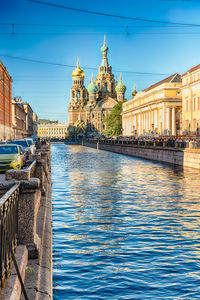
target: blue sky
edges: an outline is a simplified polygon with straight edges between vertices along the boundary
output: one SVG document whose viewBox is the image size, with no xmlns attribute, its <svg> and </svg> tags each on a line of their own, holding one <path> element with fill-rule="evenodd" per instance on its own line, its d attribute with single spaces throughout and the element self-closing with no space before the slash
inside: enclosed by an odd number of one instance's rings
<svg viewBox="0 0 200 300">
<path fill-rule="evenodd" d="M 183 73 L 192 67 L 200 63 L 200 26 L 185 26 L 129 20 L 90 14 L 34 3 L 27 0 L 0 0 L 0 35 L 1 39 L 0 46 L 0 58 L 13 78 L 13 96 L 21 96 L 23 100 L 29 102 L 40 118 L 58 119 L 61 123 L 66 123 L 68 116 L 67 110 L 70 98 L 70 90 L 72 83 L 71 75 L 73 68 L 62 65 L 75 66 L 78 56 L 82 67 L 85 72 L 85 87 L 89 82 L 92 71 L 86 67 L 96 68 L 100 65 L 102 56 L 100 50 L 103 43 L 104 34 L 106 34 L 107 44 L 109 48 L 108 59 L 110 64 L 113 68 L 113 73 L 119 77 L 119 72 L 122 71 L 123 82 L 127 85 L 126 99 L 130 99 L 134 83 L 136 81 L 137 90 L 141 90 L 175 72 Z M 132 17 L 182 23 L 200 24 L 200 0 L 148 0 L 100 1 L 44 0 L 45 2 L 105 13 Z M 5 55 L 21 58 L 54 63 L 59 65 L 32 62 L 9 57 Z M 139 74 L 129 73 L 127 71 L 147 73 L 157 73 L 155 74 Z M 93 70 L 95 76 L 98 71 Z"/>
</svg>

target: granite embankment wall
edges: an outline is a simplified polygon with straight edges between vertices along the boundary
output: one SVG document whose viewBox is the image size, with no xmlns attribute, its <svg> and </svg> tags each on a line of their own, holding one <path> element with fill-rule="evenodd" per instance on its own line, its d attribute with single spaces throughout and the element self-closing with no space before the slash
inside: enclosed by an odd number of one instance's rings
<svg viewBox="0 0 200 300">
<path fill-rule="evenodd" d="M 155 161 L 188 167 L 200 169 L 200 149 L 193 149 L 192 143 L 189 148 L 183 149 L 179 148 L 151 146 L 146 146 L 127 144 L 114 144 L 98 143 L 94 141 L 89 142 L 85 142 L 84 145 L 90 147 L 102 150 L 118 153 L 127 155 Z"/>
<path fill-rule="evenodd" d="M 17 249 L 15 254 L 17 262 L 25 287 L 28 298 L 32 300 L 37 299 L 37 300 L 52 299 L 52 210 L 51 187 L 51 165 L 50 144 L 39 147 L 36 154 L 30 156 L 27 167 L 21 170 L 10 170 L 6 172 L 4 181 L 0 182 L 0 196 L 4 195 L 15 184 L 20 184 L 17 214 L 18 218 L 17 231 Z M 24 300 L 21 287 L 14 265 L 13 265 L 10 276 L 6 279 L 4 288 L 0 290 L 0 299 L 7 300 Z"/>
</svg>

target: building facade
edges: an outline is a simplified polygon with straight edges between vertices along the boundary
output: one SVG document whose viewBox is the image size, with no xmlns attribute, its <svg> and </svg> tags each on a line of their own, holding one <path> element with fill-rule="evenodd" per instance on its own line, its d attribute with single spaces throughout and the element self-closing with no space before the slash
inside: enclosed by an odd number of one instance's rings
<svg viewBox="0 0 200 300">
<path fill-rule="evenodd" d="M 43 125 L 38 125 L 38 137 L 42 138 L 59 139 L 64 139 L 66 137 L 68 125 L 60 124 L 41 124 Z"/>
<path fill-rule="evenodd" d="M 185 134 L 199 134 L 200 118 L 200 65 L 197 65 L 189 70 L 184 74 L 182 76 L 182 89 L 181 87 L 182 93 L 182 133 Z"/>
<path fill-rule="evenodd" d="M 176 73 L 161 81 L 136 94 L 132 99 L 128 101 L 123 104 L 122 121 L 123 135 L 125 136 L 157 134 L 162 135 L 175 135 L 180 132 L 180 124 L 182 102 L 181 93 L 180 87 L 181 89 L 182 82 L 180 74 Z"/>
<path fill-rule="evenodd" d="M 33 113 L 33 135 L 36 136 L 37 136 L 38 132 L 37 134 L 38 128 L 38 118 L 36 113 L 34 111 Z"/>
<path fill-rule="evenodd" d="M 7 70 L 5 66 L 0 62 L 0 139 L 10 139 L 12 134 L 12 84 L 12 79 Z"/>
<path fill-rule="evenodd" d="M 94 131 L 101 133 L 106 129 L 106 124 L 105 120 L 108 115 L 114 106 L 119 102 L 124 100 L 124 96 L 126 89 L 122 82 L 122 77 L 118 85 L 116 81 L 112 72 L 112 67 L 109 65 L 107 56 L 108 52 L 108 48 L 106 44 L 105 37 L 104 39 L 104 43 L 101 50 L 103 56 L 101 64 L 98 69 L 98 73 L 95 79 L 91 75 L 91 80 L 86 90 L 84 83 L 84 79 L 85 75 L 83 70 L 79 67 L 79 62 L 77 62 L 77 68 L 72 72 L 72 76 L 73 84 L 71 90 L 71 96 L 68 110 L 69 114 L 69 126 L 77 126 L 81 122 L 85 124 L 89 130 Z"/>
<path fill-rule="evenodd" d="M 28 104 L 30 103 L 24 102 L 23 101 L 23 106 L 24 110 L 26 113 L 26 133 L 27 137 L 29 137 L 33 135 L 33 111 L 30 105 Z"/>
<path fill-rule="evenodd" d="M 20 139 L 26 137 L 26 115 L 27 115 L 23 107 L 23 104 L 21 98 L 14 98 L 12 101 L 12 138 L 15 139 Z"/>
</svg>

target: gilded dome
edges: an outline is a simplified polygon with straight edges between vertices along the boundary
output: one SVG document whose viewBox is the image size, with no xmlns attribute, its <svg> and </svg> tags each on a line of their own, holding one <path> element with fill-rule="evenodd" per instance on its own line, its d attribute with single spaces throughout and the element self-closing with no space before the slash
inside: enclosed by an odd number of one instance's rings
<svg viewBox="0 0 200 300">
<path fill-rule="evenodd" d="M 85 75 L 83 70 L 80 68 L 79 63 L 79 59 L 77 62 L 77 67 L 76 68 L 72 73 L 72 77 L 80 77 L 84 78 Z"/>
<path fill-rule="evenodd" d="M 88 85 L 87 89 L 89 93 L 96 93 L 98 91 L 98 87 L 96 86 L 93 80 L 93 76 L 92 75 L 92 80 L 91 80 L 89 85 Z"/>
<path fill-rule="evenodd" d="M 126 89 L 126 87 L 122 82 L 122 78 L 120 74 L 120 81 L 116 87 L 115 89 L 117 93 L 118 92 L 125 93 Z"/>
</svg>

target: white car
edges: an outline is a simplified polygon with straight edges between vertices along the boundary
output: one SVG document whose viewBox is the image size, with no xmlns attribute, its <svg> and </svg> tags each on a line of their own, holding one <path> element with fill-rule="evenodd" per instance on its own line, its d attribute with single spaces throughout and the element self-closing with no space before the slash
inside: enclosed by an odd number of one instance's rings
<svg viewBox="0 0 200 300">
<path fill-rule="evenodd" d="M 36 147 L 32 138 L 28 138 L 24 139 L 26 140 L 29 146 L 30 154 L 35 154 L 36 150 Z"/>
</svg>

